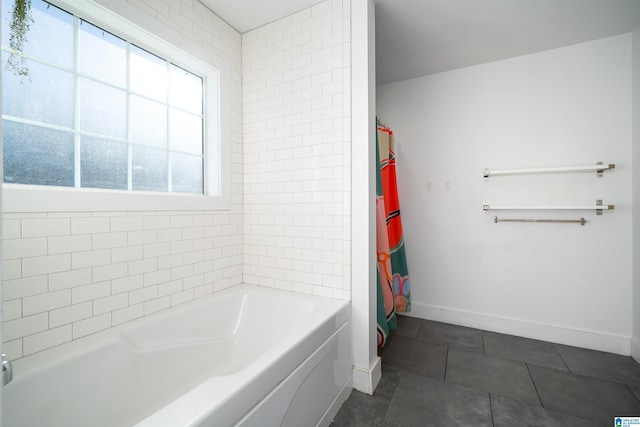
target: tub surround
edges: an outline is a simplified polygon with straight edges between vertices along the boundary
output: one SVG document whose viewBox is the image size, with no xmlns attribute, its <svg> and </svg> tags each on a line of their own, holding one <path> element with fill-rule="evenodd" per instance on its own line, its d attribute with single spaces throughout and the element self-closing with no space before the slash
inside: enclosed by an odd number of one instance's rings
<svg viewBox="0 0 640 427">
<path fill-rule="evenodd" d="M 327 0 L 242 35 L 244 188 L 243 247 L 244 277 L 245 282 L 350 300 L 351 231 L 350 226 L 351 57 L 350 0 Z"/>
<path fill-rule="evenodd" d="M 228 64 L 230 79 L 229 127 L 232 183 L 231 211 L 183 211 L 177 206 L 175 211 L 60 212 L 4 213 L 3 218 L 3 349 L 11 361 L 201 297 L 242 282 L 242 113 L 241 35 L 198 2 L 156 2 L 97 0 L 100 4 L 126 16 L 132 22 L 160 35 L 171 32 L 173 38 L 209 51 Z"/>
<path fill-rule="evenodd" d="M 350 300 L 350 0 L 329 0 L 242 35 L 198 2 L 157 2 L 98 0 L 104 6 L 125 13 L 134 22 L 152 23 L 161 34 L 169 32 L 216 55 L 230 66 L 230 141 L 232 184 L 232 206 L 230 211 L 155 211 L 6 213 L 3 218 L 3 350 L 12 361 L 245 282 Z"/>
</svg>

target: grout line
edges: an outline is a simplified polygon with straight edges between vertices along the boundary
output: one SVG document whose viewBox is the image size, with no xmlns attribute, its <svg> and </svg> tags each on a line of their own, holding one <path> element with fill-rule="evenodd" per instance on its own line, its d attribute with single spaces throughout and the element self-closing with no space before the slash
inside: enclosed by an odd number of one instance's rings
<svg viewBox="0 0 640 427">
<path fill-rule="evenodd" d="M 415 339 L 418 339 L 418 335 L 419 336 L 423 326 L 425 322 L 425 319 L 420 319 L 420 323 L 416 334 Z"/>
<path fill-rule="evenodd" d="M 569 373 L 574 374 L 573 372 L 568 365 L 558 348 L 556 343 L 552 343 L 554 349 L 559 356 L 562 361 L 564 365 L 567 369 Z"/>
<path fill-rule="evenodd" d="M 636 400 L 640 401 L 640 397 L 635 394 L 631 389 L 631 385 L 627 384 L 624 384 L 627 389 L 636 399 Z"/>
<path fill-rule="evenodd" d="M 445 360 L 444 374 L 443 381 L 447 382 L 446 381 L 448 362 L 449 352 L 450 346 L 447 345 Z"/>
<path fill-rule="evenodd" d="M 529 374 L 530 378 L 535 390 L 541 407 L 544 408 L 537 386 L 535 382 L 531 373 L 530 368 L 528 363 L 525 363 L 525 365 Z"/>
<path fill-rule="evenodd" d="M 489 395 L 490 411 L 492 426 L 496 427 L 495 426 L 495 424 L 493 410 L 493 400 L 490 392 L 486 393 Z"/>
</svg>

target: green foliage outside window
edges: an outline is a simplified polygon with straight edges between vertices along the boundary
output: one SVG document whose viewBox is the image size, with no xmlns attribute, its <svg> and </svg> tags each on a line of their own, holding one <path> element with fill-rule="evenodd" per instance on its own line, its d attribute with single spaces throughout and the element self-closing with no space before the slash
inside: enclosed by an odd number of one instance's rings
<svg viewBox="0 0 640 427">
<path fill-rule="evenodd" d="M 11 50 L 6 66 L 7 70 L 13 72 L 17 75 L 23 77 L 28 77 L 29 73 L 23 52 L 24 46 L 29 28 L 33 21 L 31 13 L 31 0 L 15 0 L 9 24 L 10 28 L 10 38 L 9 43 Z"/>
</svg>

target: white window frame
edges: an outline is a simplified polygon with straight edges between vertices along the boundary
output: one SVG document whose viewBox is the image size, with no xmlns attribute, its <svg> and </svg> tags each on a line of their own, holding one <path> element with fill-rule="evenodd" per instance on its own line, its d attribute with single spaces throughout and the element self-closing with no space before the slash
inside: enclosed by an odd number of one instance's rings
<svg viewBox="0 0 640 427">
<path fill-rule="evenodd" d="M 229 111 L 230 77 L 229 65 L 212 53 L 122 0 L 46 0 L 57 6 L 136 45 L 203 77 L 205 98 L 204 123 L 205 146 L 204 177 L 204 194 L 191 194 L 95 189 L 13 184 L 3 183 L 2 206 L 4 212 L 70 212 L 117 211 L 182 210 L 229 210 L 231 206 L 231 173 L 229 147 Z"/>
</svg>

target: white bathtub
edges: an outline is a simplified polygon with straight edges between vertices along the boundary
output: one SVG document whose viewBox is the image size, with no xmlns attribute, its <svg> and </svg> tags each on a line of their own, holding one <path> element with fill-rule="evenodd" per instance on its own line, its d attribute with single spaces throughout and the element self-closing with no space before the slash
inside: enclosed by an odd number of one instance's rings
<svg viewBox="0 0 640 427">
<path fill-rule="evenodd" d="M 348 302 L 246 285 L 241 285 L 187 304 L 14 361 L 14 380 L 3 388 L 3 419 L 5 427 L 57 426 L 108 427 L 130 426 L 147 427 L 209 426 L 284 426 L 299 427 L 328 425 L 351 389 L 351 368 Z"/>
</svg>

